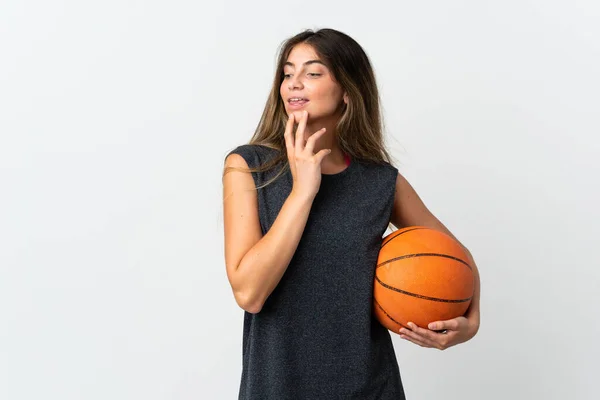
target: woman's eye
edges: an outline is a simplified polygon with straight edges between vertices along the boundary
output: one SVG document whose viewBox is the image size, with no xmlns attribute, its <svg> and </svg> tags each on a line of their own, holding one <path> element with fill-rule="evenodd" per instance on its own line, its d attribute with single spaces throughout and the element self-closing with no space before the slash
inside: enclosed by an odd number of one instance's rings
<svg viewBox="0 0 600 400">
<path fill-rule="evenodd" d="M 323 74 L 315 73 L 309 73 L 307 75 L 316 76 L 320 76 Z M 284 74 L 284 79 L 289 77 L 292 75 L 290 74 Z"/>
</svg>

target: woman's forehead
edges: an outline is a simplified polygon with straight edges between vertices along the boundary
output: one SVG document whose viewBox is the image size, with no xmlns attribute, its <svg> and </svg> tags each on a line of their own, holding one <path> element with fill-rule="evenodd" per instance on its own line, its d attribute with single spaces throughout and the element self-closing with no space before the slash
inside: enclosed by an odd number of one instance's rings
<svg viewBox="0 0 600 400">
<path fill-rule="evenodd" d="M 287 62 L 294 64 L 301 63 L 309 59 L 318 59 L 320 58 L 313 48 L 309 45 L 305 44 L 298 44 L 292 49 L 287 58 Z"/>
</svg>

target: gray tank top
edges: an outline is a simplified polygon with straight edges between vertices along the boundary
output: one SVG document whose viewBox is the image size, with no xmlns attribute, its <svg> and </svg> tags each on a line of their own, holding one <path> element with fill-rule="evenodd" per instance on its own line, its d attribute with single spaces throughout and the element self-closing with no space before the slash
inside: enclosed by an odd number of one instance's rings
<svg viewBox="0 0 600 400">
<path fill-rule="evenodd" d="M 319 191 L 314 199 L 304 231 L 296 251 L 281 280 L 257 314 L 244 312 L 242 369 L 239 399 L 357 399 L 364 400 L 405 399 L 398 365 L 389 331 L 377 321 L 372 313 L 372 296 L 374 273 L 381 242 L 391 216 L 398 170 L 389 163 L 382 165 L 368 164 L 353 159 L 343 172 L 330 175 L 323 174 Z M 273 183 L 257 191 L 260 223 L 263 235 L 271 228 L 283 204 L 291 192 L 293 180 L 289 170 Z M 229 152 L 241 155 L 250 167 L 256 167 L 277 154 L 277 150 L 265 146 L 244 144 Z M 281 169 L 279 165 L 268 172 L 252 173 L 256 186 L 262 185 Z"/>
</svg>

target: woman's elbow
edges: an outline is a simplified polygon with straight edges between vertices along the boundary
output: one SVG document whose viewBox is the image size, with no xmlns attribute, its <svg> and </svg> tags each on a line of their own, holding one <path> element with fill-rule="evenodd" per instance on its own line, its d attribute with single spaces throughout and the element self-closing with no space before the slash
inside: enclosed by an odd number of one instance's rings
<svg viewBox="0 0 600 400">
<path fill-rule="evenodd" d="M 255 298 L 257 297 L 243 292 L 234 292 L 234 296 L 237 304 L 241 308 L 247 312 L 252 314 L 256 314 L 260 312 L 264 303 Z"/>
</svg>

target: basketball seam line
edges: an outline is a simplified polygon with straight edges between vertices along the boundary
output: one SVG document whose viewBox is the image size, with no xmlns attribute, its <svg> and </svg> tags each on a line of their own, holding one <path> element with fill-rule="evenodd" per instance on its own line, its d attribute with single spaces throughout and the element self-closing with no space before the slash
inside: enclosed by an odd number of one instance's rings
<svg viewBox="0 0 600 400">
<path fill-rule="evenodd" d="M 407 329 L 409 328 L 402 324 L 397 321 L 387 313 L 383 307 L 378 303 L 376 299 L 373 299 L 375 303 L 388 318 L 395 323 L 400 326 Z"/>
<path fill-rule="evenodd" d="M 459 262 L 463 264 L 472 270 L 472 267 L 468 263 L 461 259 L 450 255 L 445 254 L 433 253 L 417 253 L 413 254 L 410 254 L 397 257 L 391 259 L 383 262 L 375 267 L 378 268 L 388 263 L 399 260 L 409 258 L 424 256 L 431 256 L 447 258 L 452 259 Z"/>
<path fill-rule="evenodd" d="M 409 229 L 397 234 L 386 241 L 381 245 L 381 249 L 382 248 L 387 244 L 396 238 L 406 233 L 416 230 L 427 229 L 423 227 L 414 227 L 416 228 Z"/>
<path fill-rule="evenodd" d="M 422 295 L 405 291 L 391 286 L 381 281 L 379 277 L 375 276 L 376 281 L 385 288 L 410 296 L 415 297 L 421 299 L 432 301 L 450 303 L 461 303 L 469 301 L 472 299 L 472 296 L 468 298 L 455 300 L 443 299 L 432 297 Z"/>
</svg>

